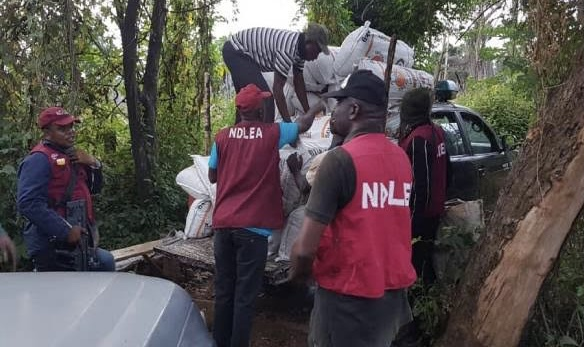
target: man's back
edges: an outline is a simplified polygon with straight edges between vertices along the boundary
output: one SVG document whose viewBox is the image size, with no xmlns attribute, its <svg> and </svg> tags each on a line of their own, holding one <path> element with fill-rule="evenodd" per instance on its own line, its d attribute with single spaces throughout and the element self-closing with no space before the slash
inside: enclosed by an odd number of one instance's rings
<svg viewBox="0 0 584 347">
<path fill-rule="evenodd" d="M 303 46 L 304 42 L 299 42 L 302 34 L 300 33 L 287 30 L 257 27 L 244 30 L 237 33 L 232 36 L 231 41 L 234 47 L 252 58 L 260 67 L 263 72 L 275 71 L 284 76 L 288 75 L 290 69 L 293 65 L 300 69 L 303 69 L 303 59 L 301 59 L 299 49 Z"/>
<path fill-rule="evenodd" d="M 348 164 L 342 164 L 343 175 L 348 177 L 343 185 L 349 196 L 341 197 L 341 204 L 335 216 L 323 234 L 314 268 L 315 277 L 321 286 L 340 293 L 365 297 L 381 297 L 385 290 L 404 288 L 412 284 L 416 277 L 410 263 L 411 251 L 411 242 L 409 200 L 412 178 L 407 156 L 381 134 L 368 134 L 357 137 L 337 150 Z M 308 209 L 312 210 L 315 205 L 309 204 Z"/>
<path fill-rule="evenodd" d="M 282 193 L 279 184 L 279 172 L 278 168 L 279 158 L 278 145 L 280 133 L 278 124 L 270 124 L 259 122 L 242 122 L 235 126 L 223 130 L 216 136 L 216 146 L 218 158 L 217 179 L 218 183 L 216 205 L 213 222 L 215 228 L 234 227 L 247 227 L 280 228 L 283 221 L 281 202 Z"/>
</svg>

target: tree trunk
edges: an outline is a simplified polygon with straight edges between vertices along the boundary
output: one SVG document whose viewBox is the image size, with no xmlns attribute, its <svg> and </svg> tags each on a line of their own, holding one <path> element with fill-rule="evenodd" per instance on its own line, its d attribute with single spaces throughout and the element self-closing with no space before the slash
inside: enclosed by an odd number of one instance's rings
<svg viewBox="0 0 584 347">
<path fill-rule="evenodd" d="M 166 20 L 166 0 L 155 0 L 153 7 L 151 27 L 145 71 L 143 92 L 141 96 L 141 100 L 144 112 L 144 116 L 143 121 L 144 127 L 147 162 L 149 167 L 150 172 L 154 172 L 157 154 L 156 141 L 156 121 L 158 90 L 158 85 L 159 65 L 162 48 L 163 33 Z"/>
<path fill-rule="evenodd" d="M 577 5 L 577 19 L 579 24 L 583 27 L 584 27 L 584 0 L 578 0 Z"/>
<path fill-rule="evenodd" d="M 570 229 L 584 202 L 584 110 L 581 106 L 584 101 L 584 59 L 581 53 L 576 59 L 576 67 L 565 83 L 550 92 L 546 104 L 540 111 L 538 123 L 529 131 L 522 154 L 512 169 L 508 182 L 501 194 L 485 235 L 481 239 L 465 272 L 464 280 L 458 288 L 457 305 L 452 312 L 445 335 L 438 341 L 437 346 L 474 346 L 504 347 L 517 346 L 525 324 L 543 281 L 550 270 Z"/>
<path fill-rule="evenodd" d="M 152 193 L 156 155 L 156 121 L 157 87 L 160 56 L 162 47 L 162 39 L 166 16 L 165 0 L 158 0 L 154 2 L 150 35 L 144 79 L 143 93 L 140 93 L 137 74 L 138 49 L 138 19 L 140 4 L 140 0 L 128 0 L 124 15 L 119 14 L 124 9 L 120 2 L 116 2 L 116 8 L 118 12 L 118 21 L 121 25 L 123 52 L 124 81 L 126 93 L 126 100 L 130 131 L 132 153 L 134 161 L 137 191 L 141 199 L 148 199 Z"/>
</svg>

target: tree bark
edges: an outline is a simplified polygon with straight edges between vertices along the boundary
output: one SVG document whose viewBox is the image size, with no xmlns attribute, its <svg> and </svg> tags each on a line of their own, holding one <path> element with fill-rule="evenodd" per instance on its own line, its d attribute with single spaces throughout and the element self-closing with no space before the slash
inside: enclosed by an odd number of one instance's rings
<svg viewBox="0 0 584 347">
<path fill-rule="evenodd" d="M 550 270 L 573 223 L 584 203 L 584 110 L 581 106 L 584 101 L 584 59 L 582 53 L 576 60 L 574 71 L 565 83 L 550 92 L 545 106 L 540 110 L 538 122 L 528 133 L 523 153 L 513 167 L 506 186 L 502 191 L 486 232 L 481 239 L 465 272 L 464 280 L 458 288 L 457 303 L 451 314 L 445 335 L 438 341 L 437 346 L 469 346 L 509 347 L 518 345 L 525 324 L 543 281 Z"/>
<path fill-rule="evenodd" d="M 583 27 L 584 27 L 584 0 L 578 0 L 577 5 L 577 19 L 579 24 Z"/>
<path fill-rule="evenodd" d="M 124 81 L 126 93 L 126 100 L 131 140 L 132 155 L 134 160 L 136 185 L 138 194 L 142 199 L 148 199 L 152 195 L 156 158 L 156 110 L 158 87 L 157 89 L 160 56 L 162 48 L 162 39 L 166 16 L 166 0 L 158 0 L 154 1 L 146 66 L 144 76 L 143 92 L 141 94 L 139 86 L 137 67 L 138 56 L 137 52 L 138 44 L 138 23 L 140 0 L 128 0 L 123 17 L 121 13 L 123 6 L 119 1 L 115 3 L 118 14 L 118 21 L 121 25 L 123 52 Z"/>
<path fill-rule="evenodd" d="M 158 80 L 160 59 L 162 48 L 163 33 L 166 20 L 166 0 L 155 0 L 153 7 L 151 27 L 145 71 L 143 92 L 141 96 L 141 100 L 144 112 L 144 117 L 143 119 L 147 160 L 150 172 L 154 173 L 157 154 L 156 137 L 156 122 L 158 91 Z"/>
</svg>

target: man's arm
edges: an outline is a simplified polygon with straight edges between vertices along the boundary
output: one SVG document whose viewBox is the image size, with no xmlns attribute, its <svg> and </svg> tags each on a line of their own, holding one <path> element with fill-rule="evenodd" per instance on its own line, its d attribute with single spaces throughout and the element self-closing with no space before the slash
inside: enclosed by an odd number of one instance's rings
<svg viewBox="0 0 584 347">
<path fill-rule="evenodd" d="M 321 100 L 306 112 L 306 114 L 297 118 L 296 122 L 298 125 L 298 132 L 303 133 L 309 130 L 313 123 L 315 116 L 326 110 L 326 104 Z"/>
<path fill-rule="evenodd" d="M 320 241 L 320 239 L 326 227 L 326 224 L 321 223 L 309 217 L 305 217 L 300 233 L 291 251 L 291 268 L 289 276 L 290 280 L 305 281 L 309 279 L 311 275 L 312 264 L 314 260 Z"/>
<path fill-rule="evenodd" d="M 17 256 L 17 252 L 14 244 L 11 239 L 4 230 L 0 223 L 0 255 L 3 251 L 12 262 L 12 270 L 15 271 L 16 269 Z M 0 258 L 0 262 L 4 259 Z"/>
<path fill-rule="evenodd" d="M 48 193 L 48 187 L 52 176 L 50 164 L 46 156 L 41 153 L 33 153 L 24 160 L 19 169 L 18 175 L 17 192 L 17 207 L 20 213 L 25 217 L 33 224 L 37 226 L 39 232 L 43 233 L 50 237 L 55 237 L 59 240 L 66 241 L 71 228 L 53 209 L 49 208 Z"/>
<path fill-rule="evenodd" d="M 410 199 L 410 204 L 414 217 L 422 216 L 430 204 L 432 171 L 432 156 L 433 150 L 431 144 L 420 137 L 415 137 L 412 142 L 407 152 L 411 162 L 412 166 L 414 185 L 411 198 Z"/>
<path fill-rule="evenodd" d="M 83 150 L 77 149 L 73 155 L 70 158 L 72 162 L 78 164 L 82 164 L 87 173 L 88 178 L 87 183 L 91 194 L 98 194 L 102 191 L 103 184 L 102 163 L 94 157 L 90 155 Z"/>
<path fill-rule="evenodd" d="M 102 165 L 98 160 L 97 162 L 98 164 L 94 166 L 85 166 L 88 178 L 88 185 L 91 195 L 99 194 L 103 187 L 103 178 Z"/>
<path fill-rule="evenodd" d="M 309 105 L 307 97 L 306 87 L 305 82 L 303 76 L 303 71 L 297 68 L 293 68 L 293 79 L 295 92 L 297 97 L 301 104 L 305 113 L 309 111 Z"/>
<path fill-rule="evenodd" d="M 283 90 L 284 90 L 284 86 L 286 82 L 286 77 L 278 72 L 274 72 L 273 93 L 274 98 L 278 109 L 282 117 L 285 122 L 291 122 L 291 118 L 287 108 L 287 106 Z"/>
<path fill-rule="evenodd" d="M 301 280 L 306 279 L 310 275 L 312 263 L 316 253 L 320 239 L 325 228 L 334 218 L 338 210 L 343 208 L 352 199 L 355 192 L 356 171 L 349 155 L 343 149 L 336 149 L 326 154 L 322 161 L 316 176 L 306 209 L 306 214 L 300 234 L 292 249 L 291 255 L 292 267 L 289 278 Z"/>
</svg>

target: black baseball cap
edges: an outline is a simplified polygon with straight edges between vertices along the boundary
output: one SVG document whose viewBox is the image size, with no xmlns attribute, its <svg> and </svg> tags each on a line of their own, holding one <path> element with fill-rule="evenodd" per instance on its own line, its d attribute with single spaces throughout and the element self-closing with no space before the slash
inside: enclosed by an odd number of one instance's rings
<svg viewBox="0 0 584 347">
<path fill-rule="evenodd" d="M 367 102 L 374 105 L 383 106 L 387 105 L 387 96 L 385 92 L 385 82 L 378 77 L 369 70 L 356 70 L 349 78 L 345 87 L 337 91 L 326 93 L 322 95 L 325 98 L 343 98 L 350 97 Z"/>
</svg>

